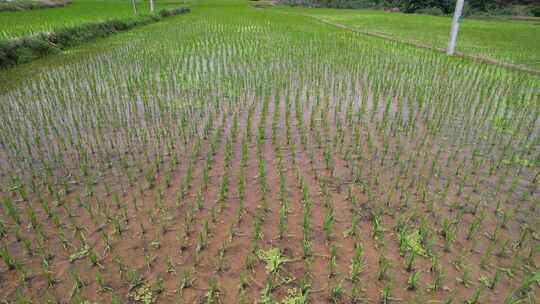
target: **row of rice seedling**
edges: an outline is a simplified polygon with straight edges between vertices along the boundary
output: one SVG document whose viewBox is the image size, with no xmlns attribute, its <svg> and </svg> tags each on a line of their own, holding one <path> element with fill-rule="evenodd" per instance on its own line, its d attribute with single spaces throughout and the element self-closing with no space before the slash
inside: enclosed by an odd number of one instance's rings
<svg viewBox="0 0 540 304">
<path fill-rule="evenodd" d="M 439 54 L 328 27 L 305 17 L 294 17 L 273 11 L 248 8 L 242 2 L 221 3 L 203 2 L 182 18 L 171 19 L 125 35 L 120 34 L 100 42 L 113 48 L 78 58 L 76 53 L 65 55 L 70 61 L 33 76 L 0 96 L 1 187 L 0 230 L 0 289 L 4 299 L 21 303 L 107 302 L 114 303 L 325 303 L 402 302 L 533 303 L 539 292 L 539 233 L 540 83 L 537 77 L 484 64 L 447 58 Z"/>
</svg>

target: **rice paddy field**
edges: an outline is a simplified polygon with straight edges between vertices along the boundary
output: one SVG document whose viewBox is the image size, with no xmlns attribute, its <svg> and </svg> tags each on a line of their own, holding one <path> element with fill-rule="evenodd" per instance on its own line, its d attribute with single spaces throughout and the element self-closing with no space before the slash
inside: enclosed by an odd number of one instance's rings
<svg viewBox="0 0 540 304">
<path fill-rule="evenodd" d="M 499 62 L 512 64 L 540 71 L 540 21 L 524 21 L 497 19 L 471 19 L 467 17 L 462 17 L 460 25 L 459 41 L 457 51 L 466 55 L 480 57 Z M 438 49 L 445 49 L 448 41 L 448 32 L 452 19 L 445 16 L 434 16 L 414 14 L 402 15 L 404 14 L 372 10 L 349 10 L 281 7 L 280 10 L 291 14 L 302 14 L 311 16 L 319 20 L 346 27 L 356 31 L 385 37 L 403 42 L 407 42 Z"/>
<path fill-rule="evenodd" d="M 19 11 L 14 12 L 10 11 L 0 12 L 0 40 L 14 38 L 22 36 L 52 31 L 56 29 L 75 26 L 89 22 L 94 22 L 117 18 L 133 16 L 133 11 L 130 0 L 76 0 L 64 7 L 59 7 L 52 9 L 42 9 Z M 182 1 L 177 1 L 167 0 L 165 1 L 156 1 L 156 10 L 176 7 L 182 4 Z M 150 13 L 149 1 L 137 1 L 137 13 L 141 14 Z"/>
<path fill-rule="evenodd" d="M 167 19 L 0 72 L 0 301 L 7 303 L 373 303 L 538 303 L 540 296 L 540 77 L 532 74 L 443 54 L 330 26 L 306 15 L 286 13 L 280 8 L 257 9 L 240 0 L 204 0 L 191 5 L 192 13 Z"/>
</svg>

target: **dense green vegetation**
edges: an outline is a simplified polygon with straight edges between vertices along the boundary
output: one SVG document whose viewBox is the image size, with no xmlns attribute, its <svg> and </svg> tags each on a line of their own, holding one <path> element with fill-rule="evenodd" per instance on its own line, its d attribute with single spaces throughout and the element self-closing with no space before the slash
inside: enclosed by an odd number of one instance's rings
<svg viewBox="0 0 540 304">
<path fill-rule="evenodd" d="M 72 4 L 52 10 L 34 10 L 10 12 L 8 11 L 0 12 L 0 40 L 44 32 L 51 32 L 63 28 L 71 27 L 85 23 L 103 21 L 108 19 L 129 17 L 133 16 L 131 2 L 126 0 L 74 0 Z M 171 8 L 181 6 L 179 1 L 156 1 L 156 9 Z M 138 14 L 145 14 L 149 13 L 149 1 L 144 1 L 138 0 Z"/>
<path fill-rule="evenodd" d="M 312 303 L 468 303 L 534 304 L 540 293 L 540 78 L 534 75 L 344 30 L 288 9 L 257 9 L 240 0 L 205 0 L 192 6 L 192 13 L 114 35 L 0 73 L 0 301 L 11 303 L 223 303 L 297 304 Z"/>
<path fill-rule="evenodd" d="M 344 8 L 396 8 L 407 13 L 413 13 L 420 12 L 430 14 L 448 14 L 452 13 L 455 7 L 456 0 L 284 0 L 282 2 L 294 5 L 299 5 L 317 7 Z M 464 11 L 466 15 L 483 13 L 504 14 L 513 15 L 511 14 L 523 15 L 540 16 L 540 3 L 536 0 L 467 0 Z"/>
<path fill-rule="evenodd" d="M 467 55 L 478 56 L 501 62 L 519 65 L 533 69 L 540 70 L 540 28 L 539 23 L 507 20 L 480 20 L 463 18 L 461 22 L 457 50 Z M 282 7 L 278 9 L 288 13 L 309 15 L 319 19 L 342 25 L 362 32 L 380 35 L 401 41 L 405 41 L 440 49 L 445 49 L 448 39 L 449 30 L 451 22 L 451 18 L 411 14 L 407 15 L 374 10 L 339 10 L 323 9 L 289 8 Z"/>
<path fill-rule="evenodd" d="M 146 25 L 150 23 L 159 21 L 163 18 L 185 13 L 189 12 L 189 8 L 177 8 L 168 10 L 164 9 L 157 13 L 141 15 L 134 17 L 129 17 L 110 19 L 105 21 L 85 23 L 57 30 L 53 32 L 43 33 L 36 35 L 0 41 L 0 68 L 7 68 L 18 64 L 25 63 L 44 56 L 90 40 L 107 36 L 118 32 L 125 31 L 137 26 Z"/>
</svg>

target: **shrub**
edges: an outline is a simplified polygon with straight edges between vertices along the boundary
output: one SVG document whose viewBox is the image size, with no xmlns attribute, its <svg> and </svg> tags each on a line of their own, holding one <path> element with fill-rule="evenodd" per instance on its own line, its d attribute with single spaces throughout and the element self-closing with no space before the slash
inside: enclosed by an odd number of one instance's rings
<svg viewBox="0 0 540 304">
<path fill-rule="evenodd" d="M 424 8 L 416 10 L 415 13 L 420 14 L 432 15 L 436 16 L 440 16 L 446 14 L 440 8 L 436 7 L 430 7 L 428 8 Z"/>
<path fill-rule="evenodd" d="M 177 9 L 168 10 L 164 9 L 159 12 L 159 13 L 161 16 L 162 17 L 166 17 L 180 14 L 187 13 L 191 10 L 188 8 L 175 8 Z"/>
<path fill-rule="evenodd" d="M 521 5 L 508 5 L 503 7 L 494 9 L 490 11 L 488 11 L 492 14 L 498 15 L 515 16 L 534 16 L 534 11 L 533 13 L 534 8 L 533 6 Z"/>
<path fill-rule="evenodd" d="M 531 14 L 535 17 L 540 17 L 540 5 L 538 6 L 536 6 L 531 9 Z"/>
<path fill-rule="evenodd" d="M 532 15 L 532 11 L 531 13 L 532 8 L 530 6 L 522 5 L 513 5 L 511 6 L 510 7 L 510 14 L 513 16 L 528 16 Z"/>
</svg>

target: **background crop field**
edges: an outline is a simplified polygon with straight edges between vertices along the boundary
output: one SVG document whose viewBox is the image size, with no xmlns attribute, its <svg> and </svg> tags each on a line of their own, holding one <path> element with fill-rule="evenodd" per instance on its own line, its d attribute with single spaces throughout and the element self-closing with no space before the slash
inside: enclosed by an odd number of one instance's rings
<svg viewBox="0 0 540 304">
<path fill-rule="evenodd" d="M 483 57 L 503 62 L 520 65 L 540 70 L 540 23 L 531 21 L 518 21 L 497 19 L 493 20 L 480 20 L 463 17 L 460 27 L 457 50 L 465 54 Z M 406 41 L 437 48 L 445 49 L 447 45 L 451 18 L 434 16 L 411 14 L 391 13 L 382 11 L 364 10 L 309 9 L 305 8 L 281 8 L 279 9 L 291 13 L 297 13 L 310 15 L 320 19 L 343 25 L 364 32 L 382 35 L 402 41 Z"/>
<path fill-rule="evenodd" d="M 285 13 L 278 9 L 256 9 L 239 0 L 206 0 L 192 5 L 192 12 L 118 34 L 0 72 L 0 301 L 27 303 L 303 303 L 535 303 L 540 294 L 540 78 L 535 75 L 360 34 L 324 24 L 308 16 Z"/>
<path fill-rule="evenodd" d="M 67 27 L 87 22 L 91 22 L 115 18 L 128 17 L 133 15 L 131 3 L 129 0 L 74 0 L 72 3 L 64 7 L 49 9 L 33 10 L 10 12 L 11 11 L 0 12 L 0 39 L 13 38 L 39 32 L 51 31 L 58 27 Z M 156 9 L 159 10 L 165 8 L 177 7 L 181 5 L 181 1 L 156 1 Z M 138 1 L 138 13 L 149 13 L 149 8 L 148 1 Z"/>
</svg>

